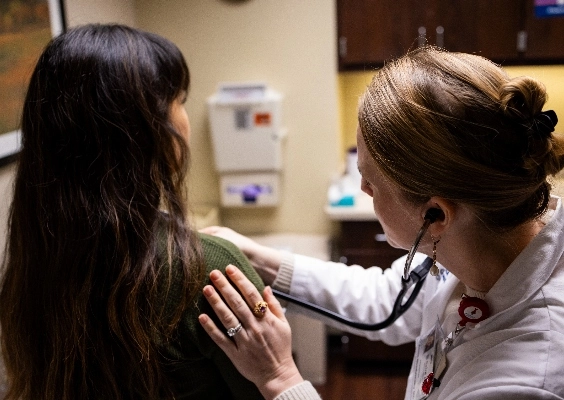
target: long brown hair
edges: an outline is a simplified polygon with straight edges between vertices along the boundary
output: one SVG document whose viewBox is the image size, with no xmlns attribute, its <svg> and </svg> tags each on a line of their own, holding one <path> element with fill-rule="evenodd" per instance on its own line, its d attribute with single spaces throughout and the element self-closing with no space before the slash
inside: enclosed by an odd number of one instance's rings
<svg viewBox="0 0 564 400">
<path fill-rule="evenodd" d="M 177 46 L 160 36 L 119 25 L 89 25 L 73 29 L 52 40 L 41 56 L 33 73 L 25 101 L 21 126 L 23 145 L 19 158 L 9 222 L 9 235 L 0 292 L 0 315 L 2 352 L 9 379 L 9 391 L 5 399 L 120 399 L 172 397 L 165 378 L 157 344 L 170 338 L 183 310 L 193 297 L 205 272 L 195 233 L 186 226 L 184 182 L 189 158 L 187 144 L 169 121 L 170 104 L 189 88 L 189 71 Z M 174 313 L 165 315 L 162 300 L 170 284 L 168 267 L 172 256 L 179 259 L 184 271 L 184 295 Z M 164 258 L 158 254 L 158 231 L 163 223 L 168 252 Z M 160 206 L 169 211 L 165 218 Z"/>
<path fill-rule="evenodd" d="M 547 98 L 543 84 L 529 77 L 510 78 L 499 66 L 480 56 L 461 53 L 452 53 L 432 47 L 423 47 L 387 64 L 377 72 L 362 98 L 359 107 L 359 125 L 366 144 L 379 168 L 404 191 L 406 197 L 417 203 L 423 203 L 434 195 L 471 206 L 480 220 L 492 230 L 499 231 L 510 229 L 540 216 L 546 211 L 550 196 L 550 186 L 547 176 L 554 175 L 564 167 L 564 135 L 538 129 L 538 119 Z"/>
</svg>

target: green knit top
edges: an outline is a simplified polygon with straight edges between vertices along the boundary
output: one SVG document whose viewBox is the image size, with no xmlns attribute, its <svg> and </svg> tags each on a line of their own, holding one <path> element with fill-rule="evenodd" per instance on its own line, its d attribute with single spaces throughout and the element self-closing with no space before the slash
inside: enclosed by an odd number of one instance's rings
<svg viewBox="0 0 564 400">
<path fill-rule="evenodd" d="M 250 400 L 263 398 L 254 384 L 246 379 L 239 373 L 225 354 L 212 340 L 200 325 L 197 318 L 199 314 L 205 313 L 211 317 L 220 329 L 225 329 L 202 294 L 199 294 L 191 306 L 187 307 L 178 326 L 178 330 L 175 340 L 166 344 L 162 349 L 163 360 L 177 399 L 241 399 Z M 255 285 L 261 293 L 264 288 L 263 283 L 246 258 L 237 247 L 230 242 L 217 237 L 200 234 L 205 263 L 207 268 L 206 279 L 202 284 L 201 288 L 210 283 L 209 274 L 214 269 L 224 272 L 227 265 L 232 264 L 238 267 Z M 173 286 L 166 300 L 166 308 L 172 308 L 180 293 L 180 286 Z M 182 277 L 181 272 L 177 264 L 173 262 L 173 276 Z"/>
</svg>

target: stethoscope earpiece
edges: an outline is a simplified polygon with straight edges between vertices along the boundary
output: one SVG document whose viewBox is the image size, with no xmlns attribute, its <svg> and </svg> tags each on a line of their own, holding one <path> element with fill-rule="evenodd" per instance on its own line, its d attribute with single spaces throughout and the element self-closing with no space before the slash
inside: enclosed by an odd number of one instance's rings
<svg viewBox="0 0 564 400">
<path fill-rule="evenodd" d="M 424 218 L 424 222 L 418 233 L 418 234 L 411 248 L 408 253 L 404 269 L 403 280 L 405 282 L 409 280 L 409 272 L 413 258 L 416 252 L 421 240 L 426 232 L 429 226 L 440 218 L 444 218 L 444 214 L 442 210 L 438 208 L 429 208 L 426 212 Z"/>
<path fill-rule="evenodd" d="M 431 208 L 426 211 L 426 213 L 424 219 L 429 221 L 429 223 L 433 223 L 442 216 L 444 219 L 444 214 L 442 210 L 438 208 Z"/>
</svg>

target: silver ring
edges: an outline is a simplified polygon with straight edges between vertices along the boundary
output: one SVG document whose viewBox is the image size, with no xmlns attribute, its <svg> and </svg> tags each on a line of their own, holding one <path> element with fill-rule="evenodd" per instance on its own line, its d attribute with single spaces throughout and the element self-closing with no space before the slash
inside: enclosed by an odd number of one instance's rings
<svg viewBox="0 0 564 400">
<path fill-rule="evenodd" d="M 227 335 L 230 337 L 232 337 L 236 335 L 242 328 L 242 324 L 240 322 L 238 325 L 232 328 L 229 328 L 227 331 Z"/>
</svg>

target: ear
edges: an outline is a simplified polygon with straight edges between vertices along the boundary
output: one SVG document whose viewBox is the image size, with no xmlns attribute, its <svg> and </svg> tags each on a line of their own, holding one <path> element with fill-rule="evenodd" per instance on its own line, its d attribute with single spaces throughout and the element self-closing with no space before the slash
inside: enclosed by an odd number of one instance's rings
<svg viewBox="0 0 564 400">
<path fill-rule="evenodd" d="M 426 211 L 432 208 L 441 210 L 441 212 L 437 219 L 429 226 L 428 231 L 430 234 L 437 237 L 445 234 L 446 232 L 451 226 L 456 217 L 458 209 L 456 203 L 438 196 L 432 196 L 424 206 L 422 213 L 422 217 L 424 219 Z"/>
</svg>

